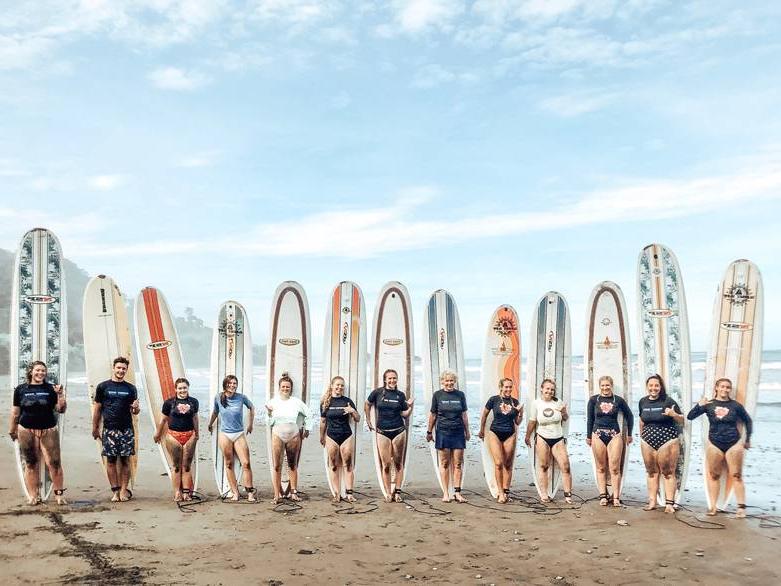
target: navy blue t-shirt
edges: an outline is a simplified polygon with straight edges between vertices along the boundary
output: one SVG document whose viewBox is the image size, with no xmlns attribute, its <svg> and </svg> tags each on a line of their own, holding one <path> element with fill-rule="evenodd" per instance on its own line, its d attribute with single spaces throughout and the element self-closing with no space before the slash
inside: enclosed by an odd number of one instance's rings
<svg viewBox="0 0 781 586">
<path fill-rule="evenodd" d="M 467 411 L 467 403 L 465 395 L 462 391 L 455 389 L 449 392 L 441 389 L 433 394 L 430 412 L 437 415 L 436 426 L 438 431 L 449 432 L 464 432 L 464 426 L 462 417 L 462 413 Z"/>
<path fill-rule="evenodd" d="M 375 406 L 377 413 L 376 425 L 379 430 L 394 430 L 405 426 L 404 418 L 400 414 L 408 408 L 406 397 L 402 392 L 397 389 L 391 390 L 382 387 L 372 391 L 368 397 L 367 402 Z"/>
<path fill-rule="evenodd" d="M 132 427 L 131 405 L 137 398 L 137 391 L 135 386 L 126 381 L 119 381 L 107 380 L 97 384 L 94 401 L 100 405 L 104 428 L 111 430 L 126 430 Z"/>
<path fill-rule="evenodd" d="M 58 398 L 53 386 L 45 381 L 43 384 L 21 384 L 14 390 L 13 401 L 13 407 L 20 407 L 20 414 L 19 425 L 29 429 L 49 429 L 57 426 L 57 417 L 54 411 Z"/>
</svg>

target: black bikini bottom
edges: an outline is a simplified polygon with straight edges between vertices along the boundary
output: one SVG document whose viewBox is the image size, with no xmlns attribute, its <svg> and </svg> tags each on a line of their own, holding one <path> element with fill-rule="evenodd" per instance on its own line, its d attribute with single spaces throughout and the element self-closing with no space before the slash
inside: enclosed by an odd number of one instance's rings
<svg viewBox="0 0 781 586">
<path fill-rule="evenodd" d="M 489 430 L 495 434 L 502 443 L 515 434 L 515 430 L 509 431 L 499 431 L 492 429 Z"/>
<path fill-rule="evenodd" d="M 593 431 L 601 440 L 607 446 L 613 438 L 620 434 L 615 430 L 607 428 L 598 428 Z"/>
<path fill-rule="evenodd" d="M 731 441 L 725 442 L 720 441 L 709 438 L 710 443 L 720 450 L 725 453 L 739 441 L 739 438 Z"/>
<path fill-rule="evenodd" d="M 401 427 L 389 430 L 385 430 L 377 428 L 377 432 L 382 435 L 386 437 L 392 441 L 395 437 L 402 433 L 406 432 L 406 427 Z"/>
<path fill-rule="evenodd" d="M 327 431 L 326 435 L 334 441 L 337 445 L 341 445 L 348 439 L 352 436 L 352 432 L 350 431 L 340 433 L 330 432 L 332 431 Z"/>
<path fill-rule="evenodd" d="M 537 437 L 541 437 L 539 438 L 542 439 L 547 443 L 550 448 L 553 448 L 558 442 L 563 441 L 566 443 L 566 439 L 562 436 L 563 437 L 553 438 L 546 438 L 538 435 Z"/>
</svg>

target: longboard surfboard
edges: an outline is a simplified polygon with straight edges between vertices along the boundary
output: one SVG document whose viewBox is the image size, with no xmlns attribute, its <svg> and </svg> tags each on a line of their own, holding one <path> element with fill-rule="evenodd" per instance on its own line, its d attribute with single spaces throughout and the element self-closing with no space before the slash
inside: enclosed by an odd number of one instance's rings
<svg viewBox="0 0 781 586">
<path fill-rule="evenodd" d="M 65 385 L 67 378 L 67 306 L 64 261 L 59 241 L 53 233 L 43 228 L 34 228 L 23 235 L 16 253 L 11 304 L 10 355 L 10 380 L 12 389 L 26 381 L 27 366 L 34 361 L 41 361 L 47 364 L 47 381 L 54 385 L 60 384 Z M 44 500 L 48 499 L 53 489 L 52 481 L 45 464 L 41 461 L 39 471 L 39 495 Z M 24 470 L 18 440 L 14 445 L 18 473 L 25 495 L 30 498 L 24 480 Z M 64 430 L 64 414 L 57 414 L 57 430 L 62 444 Z"/>
<path fill-rule="evenodd" d="M 238 381 L 237 392 L 243 394 L 253 400 L 252 368 L 253 364 L 250 327 L 245 308 L 238 302 L 230 300 L 221 304 L 213 331 L 211 351 L 209 407 L 203 411 L 210 413 L 213 409 L 215 400 L 222 392 L 222 381 L 228 375 L 235 375 Z M 230 491 L 223 453 L 219 444 L 221 434 L 219 415 L 211 437 L 211 449 L 213 457 L 214 477 L 219 494 L 224 495 Z M 238 483 L 241 483 L 242 471 L 237 457 L 234 452 L 232 467 Z M 246 430 L 249 422 L 245 415 L 244 424 Z"/>
<path fill-rule="evenodd" d="M 541 382 L 546 379 L 554 380 L 557 396 L 567 406 L 571 406 L 571 335 L 570 314 L 567 302 L 562 295 L 554 291 L 549 291 L 539 300 L 532 315 L 530 340 L 527 367 L 527 382 L 529 390 L 527 406 L 527 416 L 531 413 L 535 400 L 541 397 Z M 554 498 L 560 486 L 562 478 L 561 471 L 556 462 L 552 460 L 545 485 L 541 487 L 538 479 L 535 442 L 528 448 L 530 471 L 540 498 Z M 565 439 L 569 429 L 569 420 L 561 422 Z"/>
<path fill-rule="evenodd" d="M 731 397 L 743 405 L 750 417 L 755 418 L 758 396 L 762 350 L 764 294 L 761 273 L 755 264 L 748 260 L 740 259 L 731 263 L 726 270 L 715 296 L 711 328 L 710 344 L 705 372 L 704 397 L 712 399 L 715 380 L 726 377 L 732 381 L 733 389 Z M 730 476 L 724 468 L 721 475 L 720 497 L 715 501 L 718 508 L 723 509 L 732 499 L 733 488 Z M 709 426 L 707 417 L 702 416 L 703 445 L 707 445 Z M 706 481 L 706 498 L 710 509 L 713 505 L 713 497 L 708 493 Z M 703 473 L 706 478 L 709 473 L 708 460 L 704 458 Z"/>
<path fill-rule="evenodd" d="M 432 293 L 426 306 L 423 323 L 423 337 L 425 344 L 423 351 L 424 383 L 424 397 L 427 407 L 429 407 L 434 393 L 441 388 L 440 377 L 443 370 L 451 370 L 457 373 L 457 388 L 467 395 L 465 367 L 461 329 L 457 307 L 451 293 L 441 289 Z M 439 474 L 438 454 L 433 440 L 429 445 L 436 477 L 444 493 L 452 495 L 452 467 L 450 482 L 445 487 Z M 465 470 L 462 479 L 462 488 Z"/>
<path fill-rule="evenodd" d="M 174 381 L 178 378 L 185 377 L 185 370 L 179 341 L 171 312 L 162 292 L 153 287 L 145 287 L 138 295 L 135 306 L 135 325 L 136 345 L 144 380 L 144 387 L 152 423 L 155 430 L 162 416 L 162 404 L 168 399 L 176 396 Z M 171 477 L 171 462 L 161 440 L 158 447 L 165 472 Z M 198 477 L 198 458 L 197 453 L 193 461 L 193 489 L 197 489 Z"/>
<path fill-rule="evenodd" d="M 687 308 L 683 281 L 678 261 L 671 250 L 660 244 L 650 244 L 641 251 L 638 261 L 638 277 L 637 284 L 639 311 L 639 326 L 641 334 L 640 358 L 641 384 L 651 375 L 658 374 L 664 379 L 667 394 L 678 403 L 683 413 L 692 405 L 692 392 L 690 346 Z M 691 421 L 686 418 L 679 437 L 680 449 L 676 472 L 676 489 L 675 502 L 680 503 L 687 479 L 690 460 L 691 432 Z M 660 496 L 664 498 L 662 483 L 660 481 Z"/>
<path fill-rule="evenodd" d="M 397 388 L 409 399 L 414 398 L 414 375 L 413 322 L 409 293 L 403 284 L 393 281 L 384 285 L 379 294 L 373 320 L 372 367 L 372 389 L 383 387 L 383 373 L 390 368 L 398 373 Z M 373 428 L 372 439 L 375 467 L 379 484 L 384 496 L 389 497 L 382 480 L 382 470 L 378 447 L 376 424 L 376 409 L 372 406 L 371 411 Z M 396 489 L 401 489 L 408 476 L 407 460 L 410 452 L 409 448 L 410 436 L 409 431 L 412 414 L 406 419 L 407 435 L 402 461 L 404 468 L 404 476 L 400 485 L 396 484 Z"/>
<path fill-rule="evenodd" d="M 308 405 L 311 387 L 311 331 L 308 300 L 303 287 L 295 281 L 285 281 L 278 286 L 272 299 L 269 332 L 270 337 L 267 348 L 267 396 L 269 401 L 274 398 L 278 390 L 278 381 L 284 372 L 293 380 L 293 395 Z M 274 472 L 273 467 L 271 426 L 266 426 L 267 445 L 269 466 L 272 477 Z M 304 421 L 299 421 L 301 428 Z"/>
<path fill-rule="evenodd" d="M 345 382 L 344 394 L 354 401 L 357 410 L 361 410 L 364 400 L 366 381 L 366 321 L 364 300 L 361 290 L 355 283 L 343 281 L 333 289 L 325 322 L 323 380 L 324 386 L 323 393 L 328 392 L 331 379 L 336 376 L 342 376 Z M 328 454 L 324 449 L 324 459 L 329 486 L 333 496 L 345 496 L 344 479 L 341 479 L 340 486 L 333 486 L 328 471 Z M 359 426 L 352 420 L 351 425 L 355 439 L 353 443 L 353 465 L 355 470 Z"/>
<path fill-rule="evenodd" d="M 632 403 L 631 390 L 631 358 L 629 328 L 626 305 L 622 291 L 618 285 L 609 281 L 604 281 L 593 288 L 587 307 L 587 325 L 586 348 L 584 355 L 585 371 L 585 399 L 587 404 L 591 396 L 599 393 L 599 378 L 603 376 L 611 376 L 613 380 L 613 394 L 623 398 L 631 408 Z M 622 485 L 625 478 L 629 457 L 629 447 L 624 441 L 621 462 L 621 471 Z M 622 437 L 626 437 L 628 430 L 623 416 L 619 414 L 619 421 Z M 612 487 L 614 497 L 620 497 L 622 486 Z M 596 465 L 592 457 L 592 466 L 596 482 Z M 610 485 L 609 474 L 606 482 Z"/>
<path fill-rule="evenodd" d="M 481 409 L 489 399 L 499 393 L 498 380 L 509 377 L 513 382 L 512 397 L 519 401 L 520 395 L 521 344 L 518 315 L 511 305 L 502 305 L 493 312 L 489 321 L 486 333 L 482 361 L 481 388 Z M 501 488 L 497 486 L 494 470 L 495 466 L 488 444 L 484 438 L 481 451 L 484 476 L 491 495 L 496 499 Z M 493 418 L 493 413 L 489 413 L 485 425 L 486 433 L 490 433 L 489 429 Z M 517 443 L 517 433 L 515 439 Z"/>
<path fill-rule="evenodd" d="M 90 421 L 94 410 L 101 407 L 94 402 L 96 387 L 102 382 L 110 379 L 113 372 L 113 360 L 120 356 L 128 359 L 131 363 L 123 380 L 135 386 L 135 372 L 132 351 L 132 343 L 125 297 L 111 277 L 104 275 L 98 275 L 90 280 L 85 289 L 82 309 L 85 364 L 90 406 Z M 138 415 L 131 414 L 135 440 L 135 454 L 129 458 L 130 468 L 130 486 L 132 487 L 136 476 L 139 448 Z M 102 455 L 102 442 L 100 438 L 95 442 L 105 472 L 107 460 Z"/>
</svg>

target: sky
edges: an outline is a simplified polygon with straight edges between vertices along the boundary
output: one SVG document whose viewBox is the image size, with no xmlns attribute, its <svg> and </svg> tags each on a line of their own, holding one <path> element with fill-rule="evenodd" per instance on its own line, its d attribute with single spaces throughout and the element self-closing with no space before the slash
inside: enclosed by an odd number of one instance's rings
<svg viewBox="0 0 781 586">
<path fill-rule="evenodd" d="M 438 287 L 450 290 L 459 306 L 467 356 L 480 356 L 488 319 L 496 306 L 511 303 L 520 315 L 524 344 L 535 302 L 548 290 L 559 290 L 571 305 L 574 355 L 583 351 L 586 305 L 591 289 L 602 280 L 613 280 L 625 290 L 636 349 L 636 263 L 643 245 L 663 242 L 678 255 L 687 292 L 693 351 L 706 349 L 715 288 L 732 259 L 751 258 L 763 272 L 765 291 L 765 349 L 781 348 L 781 310 L 777 301 L 781 277 L 781 77 L 781 5 L 764 2 L 633 0 L 393 0 L 388 2 L 289 0 L 47 0 L 23 3 L 0 0 L 0 247 L 13 251 L 25 230 L 44 225 L 59 235 L 65 255 L 92 274 L 109 273 L 130 297 L 149 284 L 162 290 L 177 315 L 187 306 L 211 323 L 221 302 L 232 298 L 247 305 L 256 344 L 266 340 L 271 298 L 279 281 L 298 280 L 307 290 L 316 340 L 321 333 L 330 290 L 342 279 L 361 285 L 370 316 L 383 283 L 398 279 L 410 289 L 419 341 L 426 298 Z"/>
</svg>

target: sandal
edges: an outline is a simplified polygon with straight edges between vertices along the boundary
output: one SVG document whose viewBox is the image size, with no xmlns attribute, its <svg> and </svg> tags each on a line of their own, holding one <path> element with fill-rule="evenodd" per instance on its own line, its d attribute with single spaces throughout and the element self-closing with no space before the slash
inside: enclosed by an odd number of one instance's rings
<svg viewBox="0 0 781 586">
<path fill-rule="evenodd" d="M 68 504 L 66 500 L 63 496 L 64 492 L 68 489 L 62 488 L 64 489 L 55 489 L 54 492 L 56 499 L 58 505 L 66 505 Z"/>
<path fill-rule="evenodd" d="M 745 518 L 746 516 L 746 504 L 740 503 L 738 503 L 735 515 L 736 518 Z"/>
</svg>

